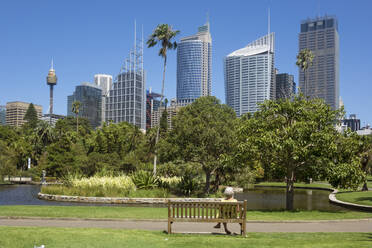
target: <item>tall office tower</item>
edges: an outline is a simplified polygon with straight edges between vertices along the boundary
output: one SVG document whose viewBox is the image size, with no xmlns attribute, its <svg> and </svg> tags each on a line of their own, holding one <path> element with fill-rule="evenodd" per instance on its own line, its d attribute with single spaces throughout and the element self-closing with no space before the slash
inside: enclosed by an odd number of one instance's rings
<svg viewBox="0 0 372 248">
<path fill-rule="evenodd" d="M 209 23 L 208 21 L 205 25 L 198 28 L 198 34 L 182 38 L 177 47 L 177 101 L 179 105 L 186 105 L 191 103 L 196 99 L 202 96 L 207 96 L 211 95 L 211 84 L 212 42 Z"/>
<path fill-rule="evenodd" d="M 0 104 L 0 125 L 6 125 L 6 106 L 1 106 Z"/>
<path fill-rule="evenodd" d="M 146 106 L 145 83 L 145 73 L 143 67 L 143 33 L 141 40 L 137 42 L 135 31 L 134 47 L 117 77 L 116 78 L 108 97 L 106 105 L 106 122 L 110 121 L 117 123 L 125 121 L 134 125 L 144 130 L 146 129 Z"/>
<path fill-rule="evenodd" d="M 240 116 L 248 112 L 252 113 L 258 111 L 258 104 L 270 99 L 275 99 L 275 81 L 274 58 L 274 33 L 271 33 L 249 44 L 245 47 L 229 54 L 224 60 L 225 92 L 226 100 L 226 104 L 233 108 L 238 116 Z"/>
<path fill-rule="evenodd" d="M 299 35 L 299 51 L 306 48 L 312 51 L 314 55 L 313 65 L 309 67 L 308 71 L 306 74 L 306 83 L 304 80 L 304 73 L 300 68 L 299 73 L 299 85 L 302 92 L 307 96 L 314 98 L 321 98 L 334 109 L 339 108 L 339 45 L 338 22 L 336 18 L 327 16 L 318 18 L 305 20 L 301 24 L 301 31 Z"/>
<path fill-rule="evenodd" d="M 296 85 L 294 81 L 294 76 L 287 73 L 279 73 L 281 74 L 276 74 L 276 78 L 275 82 L 276 86 L 276 99 L 286 98 L 290 98 L 292 95 L 296 93 Z"/>
<path fill-rule="evenodd" d="M 24 117 L 30 104 L 25 102 L 16 101 L 14 102 L 8 102 L 6 105 L 6 125 L 18 127 L 22 126 L 22 125 L 27 122 L 24 120 Z M 36 110 L 38 119 L 42 118 L 42 106 L 34 104 L 35 110 Z"/>
<path fill-rule="evenodd" d="M 49 110 L 49 114 L 53 114 L 53 88 L 57 83 L 57 77 L 55 71 L 53 67 L 53 61 L 52 59 L 51 66 L 51 67 L 48 73 L 48 75 L 46 79 L 47 83 L 50 87 L 50 101 Z"/>
<path fill-rule="evenodd" d="M 67 116 L 76 116 L 72 111 L 73 102 L 78 101 L 80 102 L 80 107 L 78 116 L 88 119 L 91 125 L 94 129 L 101 125 L 102 97 L 102 91 L 100 87 L 94 84 L 85 82 L 80 85 L 76 86 L 75 91 L 72 95 L 68 96 L 67 112 Z"/>
<path fill-rule="evenodd" d="M 160 101 L 159 99 L 161 96 L 162 95 L 154 92 L 153 93 L 151 87 L 150 89 L 146 91 L 146 130 L 150 129 L 152 126 L 152 116 L 155 110 L 156 111 L 157 111 L 160 105 Z"/>
<path fill-rule="evenodd" d="M 97 74 L 95 75 L 94 76 L 94 81 L 95 85 L 101 87 L 102 91 L 102 108 L 101 113 L 102 117 L 101 118 L 102 122 L 104 122 L 106 118 L 105 115 L 106 111 L 105 113 L 106 100 L 112 87 L 112 77 L 111 75 L 101 74 Z"/>
</svg>

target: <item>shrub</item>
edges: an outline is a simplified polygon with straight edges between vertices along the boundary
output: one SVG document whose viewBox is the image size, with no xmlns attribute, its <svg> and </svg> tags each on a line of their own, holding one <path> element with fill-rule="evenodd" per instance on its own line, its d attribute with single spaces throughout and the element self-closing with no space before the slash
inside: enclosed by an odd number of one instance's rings
<svg viewBox="0 0 372 248">
<path fill-rule="evenodd" d="M 199 186 L 199 185 L 198 181 L 193 178 L 192 175 L 188 174 L 185 174 L 181 179 L 177 186 L 178 191 L 183 195 L 189 196 L 198 190 Z"/>
<path fill-rule="evenodd" d="M 168 189 L 173 188 L 173 189 L 177 187 L 178 183 L 181 181 L 181 177 L 177 177 L 175 176 L 173 177 L 160 177 L 159 180 L 159 187 L 166 188 Z"/>
<path fill-rule="evenodd" d="M 136 172 L 131 175 L 131 178 L 137 189 L 150 189 L 157 188 L 159 185 L 159 178 L 155 176 L 150 172 L 142 170 Z"/>
</svg>

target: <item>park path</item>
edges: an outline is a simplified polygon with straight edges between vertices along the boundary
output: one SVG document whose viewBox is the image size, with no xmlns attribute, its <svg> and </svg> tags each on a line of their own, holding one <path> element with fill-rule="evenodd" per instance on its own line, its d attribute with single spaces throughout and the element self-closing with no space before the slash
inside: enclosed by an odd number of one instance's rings
<svg viewBox="0 0 372 248">
<path fill-rule="evenodd" d="M 57 227 L 80 228 L 102 228 L 125 229 L 151 230 L 162 231 L 167 230 L 167 220 L 161 220 L 152 221 L 148 220 L 103 220 L 65 219 L 31 218 L 0 218 L 0 226 L 22 226 L 45 227 Z M 257 222 L 251 221 L 247 222 L 247 231 L 250 232 L 372 232 L 372 219 L 365 219 L 363 220 L 324 221 L 319 221 L 303 222 L 299 221 L 293 222 Z M 223 233 L 223 228 L 219 229 L 213 229 L 213 223 L 177 223 L 177 222 L 172 225 L 172 230 L 175 232 L 190 233 Z M 229 229 L 238 234 L 240 227 L 238 224 L 229 224 Z"/>
</svg>

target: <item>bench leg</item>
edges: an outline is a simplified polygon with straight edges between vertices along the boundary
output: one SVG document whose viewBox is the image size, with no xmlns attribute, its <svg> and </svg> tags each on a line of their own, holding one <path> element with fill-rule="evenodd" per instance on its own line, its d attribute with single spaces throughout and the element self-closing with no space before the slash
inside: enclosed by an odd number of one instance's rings
<svg viewBox="0 0 372 248">
<path fill-rule="evenodd" d="M 244 220 L 242 224 L 242 228 L 241 226 L 242 230 L 242 236 L 245 237 L 246 235 L 246 221 Z"/>
<path fill-rule="evenodd" d="M 171 234 L 171 228 L 172 222 L 170 221 L 168 221 L 168 234 Z"/>
</svg>

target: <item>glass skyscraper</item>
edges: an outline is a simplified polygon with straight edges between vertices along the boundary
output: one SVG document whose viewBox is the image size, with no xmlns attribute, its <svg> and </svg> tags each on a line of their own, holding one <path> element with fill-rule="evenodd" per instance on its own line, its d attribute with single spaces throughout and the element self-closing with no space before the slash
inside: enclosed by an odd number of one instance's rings
<svg viewBox="0 0 372 248">
<path fill-rule="evenodd" d="M 274 58 L 274 33 L 271 33 L 249 44 L 245 47 L 229 54 L 224 60 L 225 92 L 226 100 L 226 104 L 233 108 L 238 116 L 240 116 L 248 112 L 252 113 L 258 111 L 258 104 L 270 99 L 275 99 L 275 81 Z"/>
<path fill-rule="evenodd" d="M 78 116 L 88 119 L 92 127 L 95 128 L 101 125 L 102 97 L 102 91 L 100 87 L 93 84 L 87 83 L 85 82 L 78 86 L 76 86 L 75 91 L 72 95 L 68 96 L 67 113 L 68 116 L 75 116 L 75 113 L 72 112 L 72 108 L 73 102 L 77 101 L 81 102 Z"/>
<path fill-rule="evenodd" d="M 112 121 L 114 123 L 124 122 L 124 121 L 136 126 L 142 130 L 146 130 L 146 103 L 145 80 L 145 73 L 143 65 L 143 38 L 138 42 L 136 38 L 136 32 L 135 30 L 134 42 L 134 46 L 114 82 L 106 100 L 105 113 L 106 122 Z"/>
<path fill-rule="evenodd" d="M 275 81 L 276 87 L 276 99 L 286 98 L 290 98 L 292 95 L 296 93 L 296 85 L 294 81 L 294 76 L 287 73 L 279 73 L 281 74 L 276 74 L 276 83 Z"/>
<path fill-rule="evenodd" d="M 318 18 L 306 20 L 301 23 L 301 31 L 299 35 L 299 51 L 300 51 L 306 48 L 312 51 L 314 55 L 313 65 L 309 67 L 308 71 L 306 73 L 306 83 L 305 81 L 304 72 L 299 68 L 299 86 L 302 93 L 312 98 L 321 98 L 334 109 L 339 108 L 339 45 L 338 22 L 336 18 L 326 16 Z"/>
<path fill-rule="evenodd" d="M 198 34 L 182 38 L 177 48 L 177 103 L 180 105 L 186 105 L 193 102 L 196 99 L 202 96 L 207 96 L 211 95 L 211 61 L 212 41 L 210 33 L 209 23 L 208 21 L 205 25 L 198 28 Z"/>
</svg>

